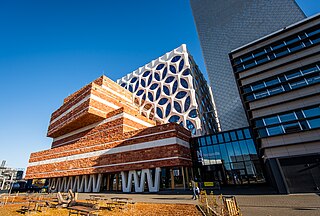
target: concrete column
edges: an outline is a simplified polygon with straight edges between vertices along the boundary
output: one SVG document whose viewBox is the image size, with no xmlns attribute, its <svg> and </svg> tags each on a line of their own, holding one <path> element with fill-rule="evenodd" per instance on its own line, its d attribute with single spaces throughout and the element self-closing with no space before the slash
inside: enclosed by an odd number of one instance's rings
<svg viewBox="0 0 320 216">
<path fill-rule="evenodd" d="M 183 187 L 185 191 L 186 187 L 186 182 L 185 179 L 186 181 L 185 176 L 184 167 L 181 167 L 183 180 Z"/>
<path fill-rule="evenodd" d="M 171 181 L 171 189 L 173 190 L 175 188 L 174 183 L 174 177 L 173 170 L 171 167 L 170 171 Z"/>
<path fill-rule="evenodd" d="M 185 168 L 185 172 L 186 170 L 185 174 L 186 178 L 187 188 L 189 188 L 189 182 L 190 182 L 188 169 L 190 168 L 186 167 Z"/>
<path fill-rule="evenodd" d="M 110 191 L 110 176 L 111 178 L 110 174 L 107 174 L 106 177 L 107 178 L 106 181 L 106 187 L 107 185 L 106 190 L 109 191 Z"/>
</svg>

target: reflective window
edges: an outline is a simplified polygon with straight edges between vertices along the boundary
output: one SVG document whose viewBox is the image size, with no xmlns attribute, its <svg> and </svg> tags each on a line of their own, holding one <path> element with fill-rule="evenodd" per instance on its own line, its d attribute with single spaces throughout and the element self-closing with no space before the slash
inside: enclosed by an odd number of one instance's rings
<svg viewBox="0 0 320 216">
<path fill-rule="evenodd" d="M 251 135 L 249 129 L 245 129 L 243 130 L 244 132 L 246 140 L 247 139 L 251 138 Z"/>
<path fill-rule="evenodd" d="M 279 117 L 281 121 L 282 122 L 286 122 L 290 121 L 295 120 L 297 119 L 294 113 L 292 113 L 294 112 L 290 113 L 279 115 Z"/>
<path fill-rule="evenodd" d="M 278 78 L 274 78 L 276 79 L 269 80 L 265 82 L 265 83 L 267 87 L 280 83 L 279 79 Z"/>
<path fill-rule="evenodd" d="M 190 111 L 188 116 L 192 118 L 193 118 L 197 117 L 197 113 L 196 109 L 194 109 Z"/>
<path fill-rule="evenodd" d="M 283 130 L 281 126 L 276 126 L 272 127 L 268 127 L 267 129 L 268 133 L 270 136 L 275 135 L 282 134 L 283 132 Z"/>
<path fill-rule="evenodd" d="M 304 79 L 302 80 L 301 80 L 294 82 L 289 83 L 290 87 L 293 89 L 299 88 L 303 86 L 306 86 L 307 84 L 305 79 Z"/>
<path fill-rule="evenodd" d="M 237 135 L 240 140 L 243 139 L 244 139 L 244 137 L 242 131 L 243 130 L 237 130 Z"/>
<path fill-rule="evenodd" d="M 236 133 L 233 131 L 230 132 L 231 139 L 232 141 L 236 141 L 237 140 Z"/>
<path fill-rule="evenodd" d="M 229 142 L 230 140 L 230 138 L 228 133 L 224 133 L 223 136 L 224 134 L 224 138 L 225 142 Z"/>
<path fill-rule="evenodd" d="M 265 125 L 270 125 L 279 123 L 279 120 L 277 116 L 272 116 L 274 117 L 264 118 Z"/>
<path fill-rule="evenodd" d="M 219 143 L 223 143 L 224 142 L 222 134 L 218 134 L 218 139 Z"/>
<path fill-rule="evenodd" d="M 301 131 L 301 130 L 300 126 L 298 122 L 293 122 L 295 123 L 291 123 L 283 124 L 283 126 L 285 133 L 289 133 Z"/>
<path fill-rule="evenodd" d="M 308 109 L 303 109 L 304 114 L 306 117 L 307 118 L 311 117 L 318 116 L 320 115 L 320 107 L 316 107 Z"/>
<path fill-rule="evenodd" d="M 312 119 L 308 120 L 308 122 L 310 126 L 311 129 L 318 128 L 320 127 L 320 118 L 315 118 L 317 119 Z"/>
</svg>

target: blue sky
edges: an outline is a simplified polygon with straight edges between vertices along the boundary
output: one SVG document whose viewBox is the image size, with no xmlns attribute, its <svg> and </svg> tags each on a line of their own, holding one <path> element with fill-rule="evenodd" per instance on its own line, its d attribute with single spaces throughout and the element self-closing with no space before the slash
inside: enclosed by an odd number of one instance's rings
<svg viewBox="0 0 320 216">
<path fill-rule="evenodd" d="M 63 100 L 67 96 L 103 74 L 115 80 L 173 49 L 185 43 L 202 71 L 206 73 L 200 46 L 188 0 L 166 0 L 158 1 L 142 0 L 138 1 L 122 0 L 114 1 L 96 0 L 92 1 L 74 0 L 63 1 L 59 0 L 36 0 L 23 1 L 12 0 L 8 1 L 0 1 L 0 67 L 1 81 L 0 90 L 2 97 L 0 116 L 0 160 L 7 160 L 8 166 L 26 168 L 30 153 L 49 148 L 51 144 L 51 139 L 46 137 L 47 129 L 51 113 L 61 105 Z M 307 16 L 320 12 L 320 0 L 297 0 L 299 4 Z"/>
</svg>

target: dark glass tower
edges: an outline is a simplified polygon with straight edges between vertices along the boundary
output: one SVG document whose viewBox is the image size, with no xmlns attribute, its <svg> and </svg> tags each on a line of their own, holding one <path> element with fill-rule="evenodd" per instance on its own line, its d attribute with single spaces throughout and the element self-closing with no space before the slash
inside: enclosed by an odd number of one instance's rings
<svg viewBox="0 0 320 216">
<path fill-rule="evenodd" d="M 210 82 L 222 131 L 230 130 L 248 126 L 246 115 L 241 101 L 228 55 L 232 50 L 246 44 L 305 18 L 304 14 L 293 0 L 194 0 L 190 0 L 194 18 L 198 33 Z"/>
</svg>

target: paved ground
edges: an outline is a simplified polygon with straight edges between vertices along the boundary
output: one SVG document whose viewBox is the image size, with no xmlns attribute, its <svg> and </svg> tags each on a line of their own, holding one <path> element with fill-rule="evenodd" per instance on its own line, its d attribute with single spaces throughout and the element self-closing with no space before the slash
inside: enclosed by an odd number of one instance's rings
<svg viewBox="0 0 320 216">
<path fill-rule="evenodd" d="M 271 195 L 236 195 L 237 201 L 240 207 L 241 211 L 244 216 L 313 216 L 320 216 L 320 196 L 316 194 L 283 195 L 269 194 Z M 117 194 L 119 193 L 113 194 L 107 193 L 109 194 L 104 194 L 107 198 L 116 197 L 125 197 L 132 198 L 135 202 L 158 203 L 162 203 L 197 204 L 197 201 L 191 200 L 191 195 L 187 194 Z M 83 199 L 89 198 L 89 193 L 82 193 L 78 198 Z"/>
</svg>

